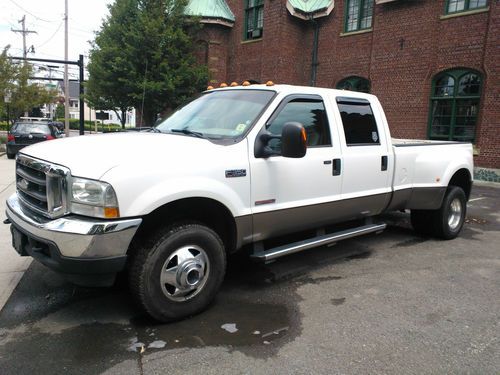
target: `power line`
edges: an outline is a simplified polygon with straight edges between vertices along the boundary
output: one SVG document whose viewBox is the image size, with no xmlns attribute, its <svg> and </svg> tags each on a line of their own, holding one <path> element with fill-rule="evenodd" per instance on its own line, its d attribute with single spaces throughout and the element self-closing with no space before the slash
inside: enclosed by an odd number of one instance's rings
<svg viewBox="0 0 500 375">
<path fill-rule="evenodd" d="M 61 21 L 61 22 L 54 33 L 49 37 L 49 39 L 44 42 L 36 47 L 37 49 L 45 45 L 52 40 L 60 29 L 63 24 L 63 21 Z"/>
<path fill-rule="evenodd" d="M 41 21 L 50 23 L 56 21 L 46 20 L 44 19 L 39 17 L 32 13 L 28 11 L 18 4 L 13 0 L 10 0 L 11 4 L 12 3 L 20 9 L 29 14 L 35 18 Z"/>
</svg>

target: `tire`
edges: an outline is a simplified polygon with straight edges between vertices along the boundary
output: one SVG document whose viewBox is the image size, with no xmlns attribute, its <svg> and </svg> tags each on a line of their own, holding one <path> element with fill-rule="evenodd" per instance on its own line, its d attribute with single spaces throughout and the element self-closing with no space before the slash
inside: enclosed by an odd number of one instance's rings
<svg viewBox="0 0 500 375">
<path fill-rule="evenodd" d="M 455 186 L 450 186 L 447 190 L 440 208 L 436 210 L 411 210 L 411 223 L 416 232 L 426 235 L 430 235 L 439 238 L 447 240 L 453 239 L 457 237 L 461 230 L 465 221 L 466 209 L 466 197 L 462 188 Z"/>
<path fill-rule="evenodd" d="M 15 154 L 9 153 L 7 151 L 7 158 L 10 159 L 14 159 L 15 158 Z"/>
<path fill-rule="evenodd" d="M 129 271 L 129 279 L 131 292 L 139 307 L 149 316 L 160 322 L 168 322 L 182 319 L 203 311 L 214 299 L 224 278 L 226 267 L 226 257 L 224 245 L 217 233 L 203 225 L 195 223 L 178 223 L 157 232 L 156 236 L 147 244 L 138 248 L 131 260 Z"/>
</svg>

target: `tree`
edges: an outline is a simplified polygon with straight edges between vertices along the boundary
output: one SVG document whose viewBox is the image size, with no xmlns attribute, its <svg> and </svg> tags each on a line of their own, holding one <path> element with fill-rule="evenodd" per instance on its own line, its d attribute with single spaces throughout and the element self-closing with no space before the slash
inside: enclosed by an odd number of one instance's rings
<svg viewBox="0 0 500 375">
<path fill-rule="evenodd" d="M 65 108 L 63 104 L 59 103 L 58 103 L 55 110 L 55 118 L 57 119 L 66 117 L 65 116 Z"/>
<path fill-rule="evenodd" d="M 153 126 L 157 114 L 167 109 L 174 108 L 204 88 L 208 79 L 208 67 L 197 65 L 194 53 L 193 37 L 200 27 L 198 21 L 184 15 L 185 0 L 117 0 L 110 7 L 110 15 L 104 22 L 93 43 L 88 66 L 89 78 L 87 85 L 87 99 L 94 108 L 117 110 L 121 112 L 121 120 L 124 125 L 126 109 L 136 108 L 143 117 L 142 125 Z"/>
<path fill-rule="evenodd" d="M 4 114 L 5 110 L 5 96 L 9 91 L 11 95 L 10 110 L 12 118 L 16 118 L 22 115 L 23 113 L 28 112 L 45 104 L 54 102 L 56 97 L 56 90 L 48 90 L 44 87 L 29 81 L 29 77 L 32 76 L 32 66 L 26 63 L 14 63 L 9 59 L 8 52 L 9 47 L 7 46 L 0 55 L 0 109 Z"/>
</svg>

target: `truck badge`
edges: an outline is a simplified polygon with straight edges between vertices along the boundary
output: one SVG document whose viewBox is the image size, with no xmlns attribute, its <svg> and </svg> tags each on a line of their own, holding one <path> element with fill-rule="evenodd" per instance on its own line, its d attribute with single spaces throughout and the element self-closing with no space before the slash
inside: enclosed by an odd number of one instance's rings
<svg viewBox="0 0 500 375">
<path fill-rule="evenodd" d="M 226 178 L 245 177 L 246 175 L 246 169 L 236 169 L 234 170 L 226 170 L 225 173 Z"/>
</svg>

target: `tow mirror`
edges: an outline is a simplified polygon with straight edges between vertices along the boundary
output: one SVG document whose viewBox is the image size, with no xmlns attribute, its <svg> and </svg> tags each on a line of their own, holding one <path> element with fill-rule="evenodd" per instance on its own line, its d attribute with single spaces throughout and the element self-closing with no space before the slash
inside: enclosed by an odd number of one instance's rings
<svg viewBox="0 0 500 375">
<path fill-rule="evenodd" d="M 263 130 L 257 138 L 254 150 L 254 154 L 256 158 L 267 158 L 273 156 L 280 156 L 292 158 L 301 158 L 306 154 L 307 144 L 307 137 L 303 125 L 297 122 L 288 122 L 284 124 L 281 135 L 275 135 Z M 269 147 L 269 142 L 274 139 L 278 139 L 281 146 L 281 153 Z"/>
<path fill-rule="evenodd" d="M 305 156 L 307 148 L 307 135 L 305 129 L 301 123 L 295 122 L 287 122 L 284 126 L 282 131 L 281 142 L 281 154 L 283 157 L 294 158 L 301 158 Z"/>
</svg>

